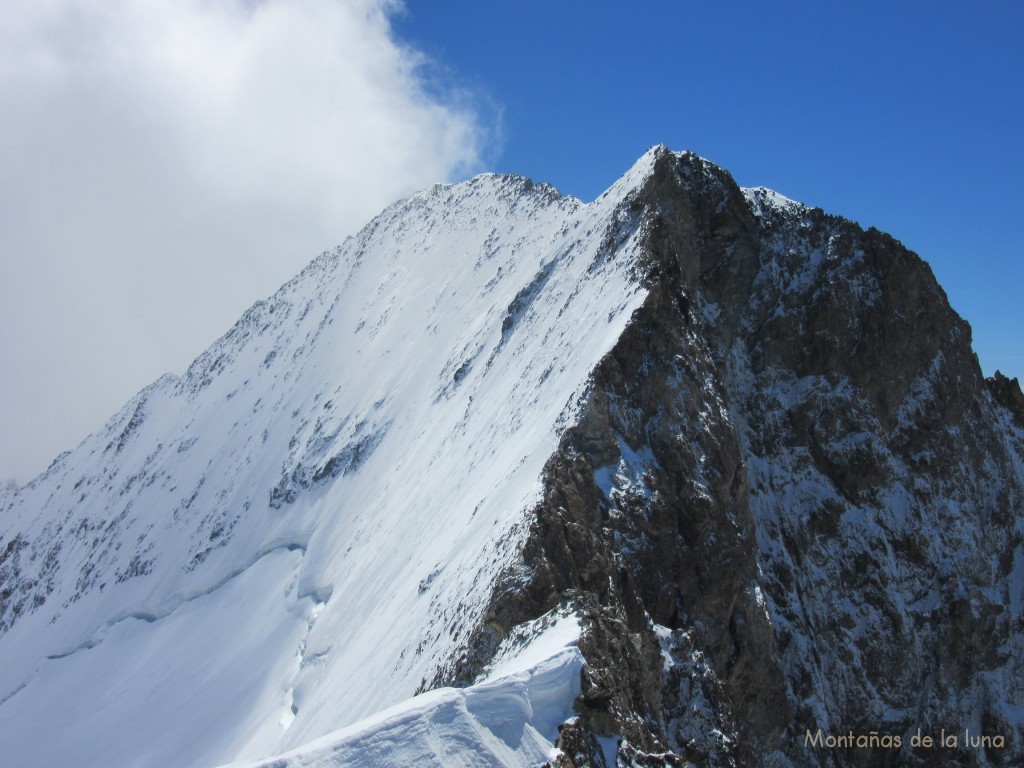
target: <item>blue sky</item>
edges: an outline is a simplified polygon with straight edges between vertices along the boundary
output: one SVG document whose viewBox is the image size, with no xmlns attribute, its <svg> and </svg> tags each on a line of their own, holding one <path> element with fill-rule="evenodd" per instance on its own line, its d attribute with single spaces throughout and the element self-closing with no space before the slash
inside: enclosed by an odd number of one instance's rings
<svg viewBox="0 0 1024 768">
<path fill-rule="evenodd" d="M 445 88 L 462 87 L 501 128 L 487 147 L 486 162 L 492 170 L 525 174 L 587 200 L 596 196 L 653 143 L 692 150 L 730 170 L 742 186 L 768 186 L 788 196 L 886 231 L 928 260 L 955 307 L 971 324 L 983 369 L 1024 378 L 1024 149 L 1024 4 L 1015 2 L 787 3 L 646 1 L 631 4 L 604 2 L 411 2 L 394 23 L 398 35 L 435 59 L 430 75 Z"/>
</svg>

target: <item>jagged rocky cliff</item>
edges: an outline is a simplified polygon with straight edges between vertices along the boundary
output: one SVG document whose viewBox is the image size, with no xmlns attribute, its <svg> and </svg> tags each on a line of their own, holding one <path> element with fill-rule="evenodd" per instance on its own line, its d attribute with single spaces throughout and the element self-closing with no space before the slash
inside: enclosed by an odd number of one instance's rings
<svg viewBox="0 0 1024 768">
<path fill-rule="evenodd" d="M 99 763 L 207 765 L 285 753 L 278 764 L 435 764 L 621 766 L 1015 765 L 1024 759 L 1024 399 L 1015 380 L 982 378 L 966 323 L 954 313 L 926 264 L 890 237 L 759 189 L 741 191 L 726 172 L 693 155 L 657 147 L 596 202 L 587 205 L 524 179 L 491 175 L 426 191 L 387 210 L 358 235 L 253 309 L 181 377 L 163 378 L 29 486 L 0 498 L 0 747 L 35 764 Z M 958 738 L 930 748 L 911 743 L 918 731 Z"/>
<path fill-rule="evenodd" d="M 618 729 L 639 751 L 675 753 L 701 765 L 1011 765 L 1021 760 L 1024 689 L 1021 598 L 1024 573 L 1021 394 L 1016 381 L 984 380 L 970 345 L 970 329 L 952 310 L 927 265 L 889 236 L 783 199 L 766 189 L 739 190 L 727 173 L 693 156 L 663 153 L 630 205 L 649 230 L 642 262 L 648 295 L 618 342 L 596 368 L 586 406 L 546 467 L 546 492 L 525 551 L 530 573 L 491 606 L 498 626 L 519 621 L 524 605 L 536 610 L 559 600 L 583 600 L 591 629 L 580 644 L 589 663 L 580 704 L 583 722 L 599 733 Z M 925 734 L 958 733 L 959 748 L 896 750 L 894 735 L 908 748 L 918 728 Z M 994 737 L 977 748 L 963 732 Z"/>
</svg>

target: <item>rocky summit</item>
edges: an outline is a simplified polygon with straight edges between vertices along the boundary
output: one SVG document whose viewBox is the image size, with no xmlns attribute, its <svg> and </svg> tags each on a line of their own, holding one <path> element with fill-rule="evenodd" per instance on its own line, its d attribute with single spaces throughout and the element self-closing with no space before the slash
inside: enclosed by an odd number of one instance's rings
<svg viewBox="0 0 1024 768">
<path fill-rule="evenodd" d="M 892 237 L 761 189 L 740 189 L 726 171 L 692 154 L 655 147 L 598 199 L 587 204 L 520 177 L 488 174 L 454 185 L 437 185 L 396 204 L 247 313 L 181 376 L 165 375 L 29 485 L 0 490 L 0 750 L 12 766 L 538 766 L 588 768 L 682 766 L 1008 766 L 1024 764 L 1024 396 L 1016 379 L 982 376 L 967 323 L 953 311 L 927 264 Z"/>
</svg>

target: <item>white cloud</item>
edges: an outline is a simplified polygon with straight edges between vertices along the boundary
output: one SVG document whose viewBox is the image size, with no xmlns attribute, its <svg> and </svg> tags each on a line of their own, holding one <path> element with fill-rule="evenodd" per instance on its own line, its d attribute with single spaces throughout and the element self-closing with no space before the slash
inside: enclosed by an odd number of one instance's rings
<svg viewBox="0 0 1024 768">
<path fill-rule="evenodd" d="M 6 0 L 0 11 L 0 229 L 0 476 L 28 480 L 61 450 L 72 447 L 143 386 L 167 370 L 179 372 L 255 300 L 271 292 L 319 252 L 340 242 L 391 201 L 417 188 L 475 170 L 486 138 L 479 113 L 453 96 L 428 93 L 419 76 L 422 56 L 393 40 L 388 21 L 398 4 L 379 0 Z"/>
</svg>

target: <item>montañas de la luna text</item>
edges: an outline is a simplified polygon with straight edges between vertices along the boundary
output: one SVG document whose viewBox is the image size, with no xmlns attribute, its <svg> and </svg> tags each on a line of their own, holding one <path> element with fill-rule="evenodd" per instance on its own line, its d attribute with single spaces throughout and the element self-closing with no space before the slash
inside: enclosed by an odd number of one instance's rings
<svg viewBox="0 0 1024 768">
<path fill-rule="evenodd" d="M 809 729 L 805 730 L 804 747 L 814 747 L 856 749 L 901 749 L 904 745 L 904 736 L 900 734 L 891 734 L 872 731 L 866 733 L 826 734 L 820 728 L 814 732 Z M 1002 749 L 1005 745 L 1005 737 L 1001 735 L 984 735 L 972 734 L 968 727 L 961 732 L 947 732 L 943 728 L 937 737 L 922 733 L 921 729 L 908 739 L 909 746 L 914 749 L 944 748 L 949 749 L 967 748 L 972 749 L 987 748 Z"/>
</svg>

